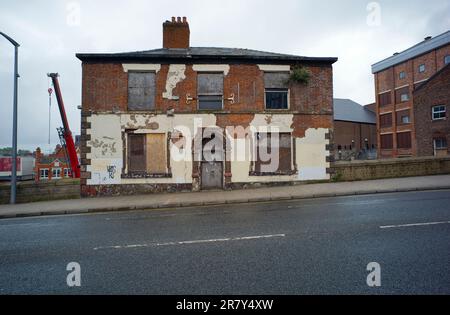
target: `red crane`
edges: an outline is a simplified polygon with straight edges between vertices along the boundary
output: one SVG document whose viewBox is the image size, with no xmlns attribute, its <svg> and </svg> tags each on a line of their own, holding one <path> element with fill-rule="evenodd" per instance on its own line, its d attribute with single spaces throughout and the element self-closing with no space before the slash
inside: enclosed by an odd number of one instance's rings
<svg viewBox="0 0 450 315">
<path fill-rule="evenodd" d="M 68 155 L 71 170 L 72 178 L 80 178 L 80 167 L 72 134 L 70 130 L 69 125 L 66 114 L 63 100 L 62 95 L 59 84 L 58 77 L 58 73 L 51 73 L 47 75 L 52 79 L 52 80 L 62 121 L 64 127 L 58 129 L 61 140 L 62 140 Z"/>
</svg>

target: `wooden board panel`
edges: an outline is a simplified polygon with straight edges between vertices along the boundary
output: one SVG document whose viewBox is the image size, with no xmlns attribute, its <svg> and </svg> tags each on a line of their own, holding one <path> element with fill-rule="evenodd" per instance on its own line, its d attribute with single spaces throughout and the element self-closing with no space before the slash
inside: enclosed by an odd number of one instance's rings
<svg viewBox="0 0 450 315">
<path fill-rule="evenodd" d="M 167 172 L 167 150 L 166 135 L 162 133 L 156 133 L 154 134 L 147 134 L 146 157 L 147 155 L 147 172 L 155 174 L 163 174 Z"/>
</svg>

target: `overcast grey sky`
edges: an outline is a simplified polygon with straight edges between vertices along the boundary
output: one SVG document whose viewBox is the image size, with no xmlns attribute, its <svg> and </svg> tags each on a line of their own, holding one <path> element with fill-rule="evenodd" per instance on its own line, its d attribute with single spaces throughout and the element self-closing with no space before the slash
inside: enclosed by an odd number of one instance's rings
<svg viewBox="0 0 450 315">
<path fill-rule="evenodd" d="M 35 1 L 18 0 L 14 1 L 0 1 L 0 29 L 20 43 L 19 124 L 19 148 L 33 149 L 38 145 L 47 151 L 48 127 L 48 72 L 59 72 L 61 86 L 71 127 L 74 134 L 79 134 L 80 117 L 77 108 L 81 103 L 81 62 L 74 57 L 76 52 L 119 52 L 160 48 L 162 44 L 162 23 L 173 16 L 187 16 L 190 25 L 192 46 L 237 47 L 308 56 L 335 56 L 340 59 L 334 66 L 334 97 L 350 98 L 362 104 L 374 102 L 374 85 L 370 65 L 412 45 L 429 35 L 435 36 L 450 29 L 450 0 L 391 0 L 377 1 L 381 10 L 380 20 L 375 11 L 367 5 L 373 1 L 357 0 L 268 0 L 186 0 L 182 1 L 166 0 L 157 1 L 131 0 L 63 1 L 59 0 Z M 0 146 L 11 146 L 12 111 L 13 47 L 5 40 L 0 37 Z M 52 135 L 52 148 L 58 142 L 56 130 L 61 124 L 55 101 L 53 98 L 51 127 Z"/>
</svg>

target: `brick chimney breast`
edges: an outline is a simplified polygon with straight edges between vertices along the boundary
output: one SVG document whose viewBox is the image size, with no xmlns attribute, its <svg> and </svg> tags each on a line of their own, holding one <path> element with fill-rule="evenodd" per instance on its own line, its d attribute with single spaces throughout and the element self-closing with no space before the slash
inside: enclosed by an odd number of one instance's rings
<svg viewBox="0 0 450 315">
<path fill-rule="evenodd" d="M 186 17 L 180 18 L 182 17 L 172 17 L 171 21 L 167 21 L 163 23 L 163 48 L 185 48 L 185 49 L 190 47 L 190 32 L 189 25 L 187 21 Z"/>
</svg>

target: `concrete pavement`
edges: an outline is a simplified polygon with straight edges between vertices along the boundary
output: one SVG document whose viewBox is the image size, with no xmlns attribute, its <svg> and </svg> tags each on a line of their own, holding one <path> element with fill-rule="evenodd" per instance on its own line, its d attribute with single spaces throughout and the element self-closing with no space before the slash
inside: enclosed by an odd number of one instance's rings
<svg viewBox="0 0 450 315">
<path fill-rule="evenodd" d="M 50 201 L 12 205 L 0 205 L 0 218 L 6 218 L 48 215 L 75 214 L 98 212 L 118 211 L 184 207 L 229 204 L 237 204 L 251 202 L 259 202 L 283 200 L 355 195 L 398 192 L 450 189 L 450 175 L 414 177 L 365 181 L 311 184 L 229 191 L 210 191 L 198 192 L 154 194 L 135 196 L 108 197 L 84 199 Z"/>
<path fill-rule="evenodd" d="M 226 205 L 143 211 L 114 212 L 66 216 L 49 216 L 0 220 L 0 294 L 178 294 L 182 295 L 311 294 L 450 294 L 450 190 L 395 193 Z M 66 280 L 69 273 L 66 268 L 71 261 L 80 264 L 81 287 L 68 287 Z M 381 287 L 369 287 L 366 281 L 369 274 L 367 267 L 370 262 L 377 262 L 381 268 Z"/>
</svg>

